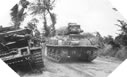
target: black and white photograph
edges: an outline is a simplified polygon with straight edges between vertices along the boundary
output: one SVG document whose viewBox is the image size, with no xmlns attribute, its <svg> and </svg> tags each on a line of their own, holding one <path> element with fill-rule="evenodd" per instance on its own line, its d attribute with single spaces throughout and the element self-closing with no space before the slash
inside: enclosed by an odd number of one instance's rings
<svg viewBox="0 0 127 77">
<path fill-rule="evenodd" d="M 127 21 L 121 14 L 118 9 L 111 4 L 109 0 L 5 0 L 0 2 L 0 11 L 1 9 L 0 16 L 0 58 L 15 72 L 21 77 L 106 77 L 114 71 L 127 57 Z"/>
</svg>

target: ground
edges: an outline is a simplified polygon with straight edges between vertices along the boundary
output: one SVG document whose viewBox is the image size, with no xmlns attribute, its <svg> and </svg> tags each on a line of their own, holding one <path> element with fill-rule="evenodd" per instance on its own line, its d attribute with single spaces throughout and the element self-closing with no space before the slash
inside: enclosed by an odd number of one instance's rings
<svg viewBox="0 0 127 77">
<path fill-rule="evenodd" d="M 22 77 L 106 77 L 122 62 L 113 58 L 114 59 L 112 59 L 108 57 L 104 58 L 106 57 L 100 57 L 96 58 L 93 62 L 89 63 L 85 62 L 75 62 L 77 61 L 62 63 L 57 63 L 50 60 L 45 57 L 44 59 L 45 65 L 45 71 L 43 73 L 39 74 L 23 74 Z"/>
</svg>

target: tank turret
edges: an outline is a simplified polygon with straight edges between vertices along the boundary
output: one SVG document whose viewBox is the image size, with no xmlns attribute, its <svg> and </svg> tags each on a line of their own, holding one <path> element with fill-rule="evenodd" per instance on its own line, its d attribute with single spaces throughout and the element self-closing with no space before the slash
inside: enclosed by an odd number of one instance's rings
<svg viewBox="0 0 127 77">
<path fill-rule="evenodd" d="M 67 32 L 67 34 L 79 34 L 83 32 L 83 30 L 81 30 L 80 25 L 79 25 L 75 23 L 68 23 Z"/>
</svg>

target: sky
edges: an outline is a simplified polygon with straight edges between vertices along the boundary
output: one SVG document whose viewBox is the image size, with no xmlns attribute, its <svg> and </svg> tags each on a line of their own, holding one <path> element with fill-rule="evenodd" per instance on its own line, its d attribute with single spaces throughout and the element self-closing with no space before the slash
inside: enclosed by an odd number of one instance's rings
<svg viewBox="0 0 127 77">
<path fill-rule="evenodd" d="M 115 36 L 117 35 L 118 31 L 119 28 L 115 25 L 113 24 L 118 24 L 117 19 L 120 19 L 125 20 L 121 14 L 117 11 L 115 11 L 112 9 L 113 7 L 109 1 L 107 0 L 56 0 L 56 4 L 53 12 L 56 13 L 57 17 L 57 21 L 56 28 L 58 28 L 62 26 L 68 26 L 66 25 L 70 22 L 73 22 L 79 24 L 84 31 L 85 32 L 96 32 L 96 31 L 100 32 L 101 35 L 104 36 L 110 35 Z M 2 0 L 0 3 L 0 8 L 2 11 L 0 13 L 0 25 L 7 26 L 10 24 L 10 17 L 9 12 L 10 14 L 10 9 L 17 3 L 18 3 L 19 0 Z"/>
</svg>

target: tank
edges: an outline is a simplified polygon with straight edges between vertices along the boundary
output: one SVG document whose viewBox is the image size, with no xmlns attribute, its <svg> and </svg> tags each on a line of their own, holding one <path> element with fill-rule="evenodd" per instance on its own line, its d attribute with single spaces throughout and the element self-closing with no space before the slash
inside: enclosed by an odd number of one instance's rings
<svg viewBox="0 0 127 77">
<path fill-rule="evenodd" d="M 0 29 L 0 58 L 6 63 L 14 70 L 16 71 L 17 69 L 20 70 L 24 69 L 25 66 L 25 68 L 29 67 L 31 70 L 38 69 L 42 69 L 40 68 L 44 67 L 44 65 L 42 57 L 42 48 L 38 45 L 34 45 L 33 39 L 34 40 L 32 37 L 33 36 L 32 34 L 32 30 L 28 29 L 16 29 L 13 27 L 4 27 Z"/>
<path fill-rule="evenodd" d="M 50 38 L 49 39 L 46 45 L 46 50 L 45 55 L 49 58 L 56 62 L 64 62 L 70 60 L 79 60 L 89 62 L 93 61 L 97 56 L 98 45 L 96 39 L 96 37 L 86 38 L 83 34 L 83 30 L 81 30 L 80 25 L 79 25 L 75 23 L 69 23 L 67 29 L 66 33 L 65 34 L 61 36 L 57 35 L 57 36 Z"/>
</svg>

